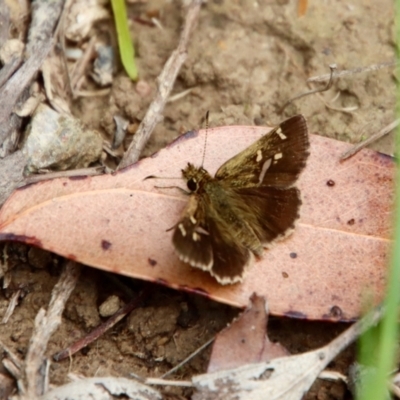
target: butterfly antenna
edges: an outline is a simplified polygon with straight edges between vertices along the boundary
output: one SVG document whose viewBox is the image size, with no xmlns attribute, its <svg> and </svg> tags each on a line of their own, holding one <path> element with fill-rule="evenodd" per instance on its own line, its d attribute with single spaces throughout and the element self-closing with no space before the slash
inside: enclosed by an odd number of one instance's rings
<svg viewBox="0 0 400 400">
<path fill-rule="evenodd" d="M 209 112 L 207 109 L 205 120 L 205 139 L 203 153 L 201 166 L 203 167 L 204 162 L 205 158 L 207 142 L 208 135 L 209 117 Z"/>
</svg>

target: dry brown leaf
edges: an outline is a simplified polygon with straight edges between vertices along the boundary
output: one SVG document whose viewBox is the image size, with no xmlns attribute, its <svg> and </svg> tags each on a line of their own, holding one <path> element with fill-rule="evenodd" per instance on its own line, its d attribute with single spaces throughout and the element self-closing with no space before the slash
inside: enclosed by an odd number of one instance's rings
<svg viewBox="0 0 400 400">
<path fill-rule="evenodd" d="M 79 380 L 69 383 L 51 390 L 39 399 L 42 400 L 65 400 L 72 399 L 76 400 L 95 399 L 107 399 L 111 400 L 117 398 L 122 398 L 138 400 L 162 400 L 161 394 L 156 390 L 133 380 L 119 377 L 97 377 Z"/>
<path fill-rule="evenodd" d="M 364 332 L 372 326 L 376 326 L 383 314 L 383 309 L 378 307 L 354 324 L 325 346 L 313 351 L 291 356 L 277 358 L 267 362 L 244 365 L 238 368 L 199 375 L 191 379 L 198 392 L 191 399 L 196 400 L 212 400 L 216 399 L 233 400 L 245 400 L 249 399 L 256 400 L 300 400 L 327 365 L 344 349 L 358 338 Z"/>
<path fill-rule="evenodd" d="M 162 283 L 175 288 L 201 293 L 219 301 L 242 307 L 246 306 L 252 292 L 267 297 L 271 314 L 318 319 L 353 320 L 361 314 L 363 294 L 369 289 L 377 303 L 383 295 L 389 246 L 394 167 L 391 158 L 366 149 L 344 163 L 339 162 L 340 155 L 349 148 L 349 144 L 311 134 L 311 153 L 308 164 L 299 181 L 303 199 L 300 221 L 293 235 L 264 253 L 264 257 L 251 268 L 242 285 L 221 286 L 210 276 L 179 261 L 171 243 L 171 232 L 165 231 L 175 225 L 188 199 L 176 190 L 157 189 L 154 185 L 171 185 L 171 180 L 142 180 L 149 175 L 178 177 L 188 161 L 200 164 L 204 144 L 204 131 L 188 133 L 157 154 L 113 175 L 97 177 L 59 179 L 40 183 L 17 190 L 6 203 L 0 213 L 0 239 L 30 243 L 94 267 L 134 277 Z M 207 152 L 204 167 L 212 174 L 225 161 L 252 143 L 270 129 L 263 127 L 232 127 L 209 129 Z"/>
<path fill-rule="evenodd" d="M 251 297 L 251 305 L 235 320 L 226 328 L 217 335 L 213 347 L 207 372 L 212 372 L 234 368 L 247 364 L 254 363 L 258 363 L 262 361 L 269 361 L 275 358 L 287 356 L 290 354 L 283 346 L 278 343 L 272 343 L 266 335 L 268 317 L 265 298 L 254 294 Z"/>
</svg>

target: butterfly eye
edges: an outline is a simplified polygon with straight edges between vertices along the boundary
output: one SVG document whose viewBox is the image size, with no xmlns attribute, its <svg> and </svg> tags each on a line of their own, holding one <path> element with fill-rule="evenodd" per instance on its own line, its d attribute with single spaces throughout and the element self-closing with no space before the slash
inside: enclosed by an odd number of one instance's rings
<svg viewBox="0 0 400 400">
<path fill-rule="evenodd" d="M 187 186 L 190 191 L 195 192 L 197 189 L 197 182 L 192 178 L 187 181 Z"/>
</svg>

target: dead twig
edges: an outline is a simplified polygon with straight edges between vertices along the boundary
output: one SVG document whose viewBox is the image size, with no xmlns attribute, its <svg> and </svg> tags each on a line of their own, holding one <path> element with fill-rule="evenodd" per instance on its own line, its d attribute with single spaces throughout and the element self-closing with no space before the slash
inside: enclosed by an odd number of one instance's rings
<svg viewBox="0 0 400 400">
<path fill-rule="evenodd" d="M 400 124 L 400 118 L 399 118 L 382 129 L 367 139 L 361 142 L 354 146 L 343 154 L 340 159 L 341 161 L 345 160 L 349 158 L 365 147 L 374 142 L 378 140 L 384 136 L 389 133 L 394 129 Z"/>
<path fill-rule="evenodd" d="M 325 87 L 320 89 L 315 89 L 302 93 L 299 94 L 295 96 L 286 102 L 279 111 L 279 114 L 283 112 L 286 107 L 294 101 L 306 96 L 317 93 L 326 91 L 330 89 L 332 85 L 333 81 L 333 75 L 334 71 L 336 68 L 336 64 L 333 64 L 329 66 L 331 72 L 330 73 L 330 77 L 329 81 Z"/>
<path fill-rule="evenodd" d="M 27 87 L 31 83 L 53 46 L 53 36 L 56 25 L 59 19 L 64 1 L 58 0 L 50 2 L 43 0 L 37 0 L 32 5 L 32 18 L 26 50 L 28 57 L 26 61 L 0 89 L 0 143 L 3 143 L 6 138 L 15 130 L 19 128 L 21 119 L 12 111 L 17 108 L 17 103 L 23 103 L 28 97 Z M 42 15 L 46 16 L 45 21 Z"/>
<path fill-rule="evenodd" d="M 94 176 L 99 175 L 104 173 L 104 167 L 100 166 L 98 167 L 92 167 L 72 170 L 49 172 L 45 174 L 41 174 L 28 176 L 25 180 L 21 182 L 18 186 L 22 186 L 46 180 L 61 178 L 65 178 L 72 177 L 76 178 L 79 177 Z"/>
<path fill-rule="evenodd" d="M 340 78 L 345 76 L 354 74 L 359 73 L 379 70 L 385 68 L 397 65 L 397 61 L 389 61 L 391 62 L 386 62 L 375 64 L 365 67 L 361 67 L 348 70 L 337 71 L 333 74 L 333 78 Z M 310 83 L 315 82 L 323 82 L 327 81 L 331 79 L 331 74 L 325 74 L 319 76 L 311 77 L 306 81 Z"/>
<path fill-rule="evenodd" d="M 75 287 L 80 273 L 80 266 L 73 261 L 69 261 L 62 272 L 58 282 L 53 289 L 47 312 L 42 307 L 36 316 L 34 329 L 30 341 L 24 364 L 24 369 L 23 374 L 25 386 L 25 393 L 22 393 L 21 399 L 34 399 L 43 394 L 46 377 L 42 375 L 46 368 L 46 362 L 44 354 L 46 350 L 48 342 L 51 336 L 61 323 L 61 316 L 68 298 Z"/>
<path fill-rule="evenodd" d="M 160 379 L 164 379 L 165 377 L 170 375 L 180 368 L 194 357 L 204 349 L 210 345 L 215 339 L 215 337 L 213 337 L 197 349 L 186 358 L 174 367 L 165 373 L 160 377 Z"/>
<path fill-rule="evenodd" d="M 187 47 L 190 35 L 196 24 L 201 6 L 203 0 L 193 0 L 188 9 L 185 22 L 177 48 L 173 52 L 167 61 L 161 73 L 157 79 L 158 83 L 158 88 L 156 97 L 151 104 L 135 135 L 118 168 L 119 169 L 123 168 L 137 161 L 142 151 L 155 127 L 162 119 L 162 114 L 166 103 L 170 94 L 179 71 L 187 57 Z"/>
<path fill-rule="evenodd" d="M 18 301 L 21 294 L 21 289 L 20 289 L 16 291 L 15 291 L 11 297 L 9 304 L 1 322 L 2 324 L 6 324 L 13 313 L 15 309 L 18 304 Z"/>
</svg>

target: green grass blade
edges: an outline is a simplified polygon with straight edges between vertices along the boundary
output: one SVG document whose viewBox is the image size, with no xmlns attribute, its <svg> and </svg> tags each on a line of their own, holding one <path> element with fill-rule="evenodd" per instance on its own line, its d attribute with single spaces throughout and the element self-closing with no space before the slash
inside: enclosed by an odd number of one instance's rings
<svg viewBox="0 0 400 400">
<path fill-rule="evenodd" d="M 126 8 L 125 4 L 125 0 L 111 0 L 112 7 L 116 26 L 118 41 L 119 49 L 122 63 L 127 74 L 132 80 L 136 81 L 138 77 L 138 73 L 135 61 L 135 55 L 134 48 L 129 29 Z"/>
</svg>

